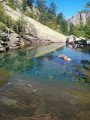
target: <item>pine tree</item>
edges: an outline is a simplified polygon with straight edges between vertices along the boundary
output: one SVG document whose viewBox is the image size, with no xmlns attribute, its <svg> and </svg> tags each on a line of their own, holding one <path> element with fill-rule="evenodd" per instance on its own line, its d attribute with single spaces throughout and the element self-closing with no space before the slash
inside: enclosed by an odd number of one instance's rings
<svg viewBox="0 0 90 120">
<path fill-rule="evenodd" d="M 61 11 L 57 16 L 57 23 L 60 27 L 60 31 L 64 34 L 67 34 L 68 30 L 68 24 L 64 17 L 63 13 Z"/>
<path fill-rule="evenodd" d="M 74 28 L 74 25 L 71 23 L 69 23 L 68 26 L 68 35 L 73 35 L 74 34 L 74 30 L 73 32 Z"/>
<path fill-rule="evenodd" d="M 27 0 L 27 5 L 31 7 L 33 6 L 33 2 L 35 1 L 32 0 Z"/>
<path fill-rule="evenodd" d="M 47 9 L 46 4 L 46 0 L 37 0 L 36 3 L 37 7 L 40 12 L 45 13 L 46 11 L 46 7 Z"/>
<path fill-rule="evenodd" d="M 90 8 L 90 2 L 86 3 L 85 6 L 84 4 L 85 8 Z"/>
<path fill-rule="evenodd" d="M 27 1 L 25 0 L 23 0 L 22 6 L 22 10 L 25 11 L 26 11 L 27 3 Z"/>
<path fill-rule="evenodd" d="M 60 12 L 57 16 L 57 24 L 60 24 L 58 25 L 62 24 L 63 20 L 64 22 L 64 17 L 62 12 Z"/>
<path fill-rule="evenodd" d="M 49 7 L 49 11 L 48 9 L 49 13 L 50 13 L 54 15 L 56 15 L 56 4 L 53 2 L 52 1 Z"/>
</svg>

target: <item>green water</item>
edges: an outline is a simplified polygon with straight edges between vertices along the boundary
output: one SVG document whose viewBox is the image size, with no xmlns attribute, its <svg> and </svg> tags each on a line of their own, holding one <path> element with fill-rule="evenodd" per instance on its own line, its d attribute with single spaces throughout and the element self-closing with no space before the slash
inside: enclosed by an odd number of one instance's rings
<svg viewBox="0 0 90 120">
<path fill-rule="evenodd" d="M 90 66 L 89 61 L 90 63 L 90 47 L 81 49 L 71 49 L 67 47 L 62 44 L 51 44 L 53 45 L 43 46 L 32 50 L 30 49 L 24 49 L 3 54 L 0 55 L 0 120 L 34 120 L 32 119 L 39 120 L 37 116 L 44 115 L 46 116 L 52 114 L 58 120 L 89 120 L 90 118 Z M 71 62 L 67 62 L 57 57 L 61 54 L 65 54 L 73 60 Z M 52 119 L 49 120 L 53 120 L 53 117 Z"/>
</svg>

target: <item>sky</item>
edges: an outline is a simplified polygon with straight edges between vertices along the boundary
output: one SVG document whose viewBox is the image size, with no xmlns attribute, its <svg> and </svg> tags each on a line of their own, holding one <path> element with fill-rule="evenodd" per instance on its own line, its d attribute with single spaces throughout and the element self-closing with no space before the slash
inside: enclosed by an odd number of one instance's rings
<svg viewBox="0 0 90 120">
<path fill-rule="evenodd" d="M 55 5 L 56 3 L 57 9 L 57 14 L 61 12 L 62 11 L 66 19 L 70 18 L 71 17 L 77 12 L 82 10 L 86 8 L 84 8 L 84 4 L 86 4 L 88 2 L 90 2 L 90 0 L 51 0 L 46 0 L 48 7 L 49 5 L 52 1 L 54 1 Z"/>
</svg>

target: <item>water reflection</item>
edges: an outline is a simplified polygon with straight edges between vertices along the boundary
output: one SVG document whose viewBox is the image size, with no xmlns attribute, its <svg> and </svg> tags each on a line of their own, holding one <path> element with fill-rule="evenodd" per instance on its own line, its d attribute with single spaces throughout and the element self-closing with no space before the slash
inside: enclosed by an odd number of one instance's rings
<svg viewBox="0 0 90 120">
<path fill-rule="evenodd" d="M 4 54 L 1 54 L 0 59 L 0 113 L 0 118 L 6 120 L 14 120 L 33 119 L 38 120 L 39 116 L 43 116 L 42 115 L 48 119 L 52 120 L 51 115 L 54 116 L 58 120 L 62 119 L 63 120 L 73 120 L 74 118 L 77 120 L 85 120 L 87 115 L 87 120 L 89 120 L 90 119 L 89 115 L 90 111 L 89 105 L 90 107 L 90 85 L 87 83 L 90 83 L 90 69 L 86 69 L 86 67 L 88 67 L 90 63 L 90 55 L 87 53 L 81 51 L 73 50 L 67 47 L 62 44 L 54 44 L 46 46 L 30 50 L 31 49 L 25 49 Z M 57 57 L 61 54 L 64 54 L 72 59 L 72 62 L 68 62 L 63 60 Z"/>
<path fill-rule="evenodd" d="M 90 55 L 90 45 L 84 46 L 82 48 L 73 46 L 74 45 L 68 44 L 67 47 L 73 50 L 78 52 L 82 52 L 86 54 Z"/>
<path fill-rule="evenodd" d="M 24 50 L 16 51 L 4 54 L 3 53 L 0 57 L 0 70 L 4 71 L 8 71 L 11 76 L 13 76 L 15 74 L 23 74 L 28 76 L 29 77 L 34 76 L 32 77 L 37 77 L 37 79 L 44 78 L 42 79 L 59 80 L 65 80 L 72 81 L 76 79 L 79 79 L 79 77 L 76 78 L 76 75 L 85 74 L 80 71 L 84 70 L 81 68 L 79 71 L 79 69 L 85 61 L 89 61 L 89 54 L 86 54 L 81 51 L 81 52 L 74 51 L 65 46 L 64 48 L 63 45 L 65 44 L 55 44 L 57 43 L 42 47 L 40 47 L 35 49 L 29 50 Z M 72 59 L 72 61 L 73 62 L 69 63 L 57 57 L 61 54 L 64 54 Z M 78 68 L 78 72 L 77 70 L 75 66 L 75 64 Z M 84 68 L 87 65 L 83 65 Z"/>
</svg>

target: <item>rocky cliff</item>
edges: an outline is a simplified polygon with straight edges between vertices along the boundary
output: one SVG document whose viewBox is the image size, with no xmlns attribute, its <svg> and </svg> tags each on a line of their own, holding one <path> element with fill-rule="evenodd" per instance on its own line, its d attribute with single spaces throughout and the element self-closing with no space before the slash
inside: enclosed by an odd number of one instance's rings
<svg viewBox="0 0 90 120">
<path fill-rule="evenodd" d="M 63 35 L 53 30 L 42 24 L 31 18 L 24 15 L 23 16 L 26 21 L 27 21 L 27 25 L 26 28 L 27 32 L 31 31 L 31 33 L 35 38 L 39 38 L 41 40 L 48 41 L 46 40 L 53 42 L 65 42 L 66 40 L 66 36 Z M 17 21 L 22 15 L 20 11 L 17 11 L 8 6 L 9 5 L 3 4 L 5 11 L 7 15 L 11 16 L 12 19 Z M 27 35 L 26 37 L 28 37 Z"/>
<path fill-rule="evenodd" d="M 79 12 L 73 16 L 71 16 L 73 17 L 68 20 L 70 24 L 71 23 L 74 25 L 79 25 L 81 23 L 85 24 L 86 22 L 90 17 L 90 11 L 82 11 L 84 12 Z"/>
</svg>

